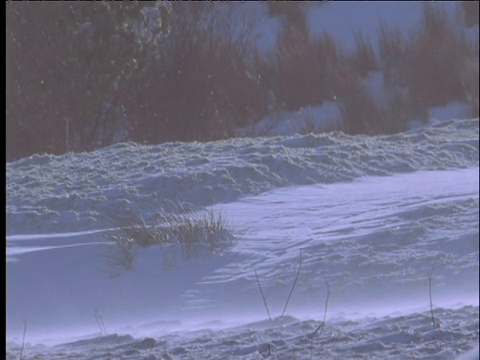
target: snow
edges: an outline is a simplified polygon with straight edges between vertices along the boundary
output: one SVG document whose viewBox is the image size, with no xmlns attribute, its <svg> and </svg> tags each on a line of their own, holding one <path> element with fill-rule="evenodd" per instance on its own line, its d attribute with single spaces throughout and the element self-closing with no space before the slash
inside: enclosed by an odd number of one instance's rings
<svg viewBox="0 0 480 360">
<path fill-rule="evenodd" d="M 339 105 L 334 101 L 328 101 L 323 104 L 318 106 L 304 107 L 300 110 L 296 112 L 292 112 L 282 111 L 274 112 L 253 125 L 243 128 L 237 129 L 236 136 L 275 136 L 280 135 L 303 134 L 327 132 L 336 129 L 341 122 L 341 115 Z"/>
<path fill-rule="evenodd" d="M 242 357 L 256 359 L 270 347 L 279 356 L 309 358 L 310 354 L 332 358 L 354 355 L 383 358 L 407 352 L 407 358 L 453 359 L 478 339 L 478 233 L 479 216 L 478 119 L 445 121 L 397 135 L 368 137 L 336 133 L 235 139 L 210 143 L 173 143 L 154 146 L 120 144 L 90 153 L 34 156 L 7 165 L 7 334 L 11 359 L 16 355 L 22 339 L 23 319 L 28 323 L 26 354 L 54 359 L 66 353 L 93 357 L 111 353 L 130 358 L 161 358 L 162 353 L 177 359 Z M 105 251 L 111 246 L 104 235 L 113 229 L 106 217 L 132 208 L 148 219 L 153 210 L 172 210 L 173 201 L 189 202 L 191 209 L 209 207 L 224 212 L 237 239 L 234 247 L 222 253 L 188 260 L 161 247 L 137 249 L 133 270 L 112 278 L 105 263 Z M 256 270 L 273 317 L 280 317 L 302 255 L 301 272 L 283 322 L 267 319 L 255 277 Z M 305 338 L 322 322 L 327 280 L 331 291 L 325 330 L 311 339 Z M 433 300 L 440 329 L 431 326 L 428 295 L 428 277 L 433 279 Z M 102 337 L 95 319 L 95 308 L 104 320 L 108 335 Z"/>
<path fill-rule="evenodd" d="M 36 155 L 7 164 L 6 308 L 7 359 L 67 359 L 346 359 L 457 359 L 478 359 L 479 319 L 479 119 L 467 119 L 465 105 L 458 103 L 430 110 L 430 122 L 403 133 L 385 136 L 349 136 L 339 132 L 314 134 L 338 120 L 338 107 L 334 100 L 294 112 L 272 114 L 250 129 L 239 129 L 240 138 L 204 143 L 170 143 L 146 146 L 126 142 L 88 153 L 71 153 L 60 156 Z M 133 270 L 113 274 L 104 259 L 113 246 L 106 235 L 116 230 L 110 218 L 135 212 L 148 222 L 157 211 L 176 212 L 180 203 L 188 211 L 211 209 L 224 213 L 235 237 L 235 244 L 227 250 L 187 260 L 177 248 L 161 246 L 135 249 Z M 407 29 L 421 13 L 419 3 L 388 3 L 381 7 L 368 4 L 338 2 L 313 6 L 308 14 L 311 31 L 331 31 L 348 47 L 354 43 L 351 29 L 360 29 L 373 38 L 380 19 L 391 20 Z M 282 19 L 271 18 L 257 28 L 265 49 L 273 40 Z M 364 80 L 379 104 L 382 100 L 382 77 L 373 72 Z M 267 314 L 258 284 L 262 287 L 272 319 Z M 431 320 L 429 281 L 436 325 Z M 294 283 L 295 287 L 284 315 L 285 304 Z"/>
<path fill-rule="evenodd" d="M 469 113 L 469 109 L 467 105 L 459 102 L 453 102 L 445 106 L 432 108 L 429 111 L 429 118 L 434 121 L 442 121 L 452 119 L 458 119 L 465 118 Z"/>
</svg>

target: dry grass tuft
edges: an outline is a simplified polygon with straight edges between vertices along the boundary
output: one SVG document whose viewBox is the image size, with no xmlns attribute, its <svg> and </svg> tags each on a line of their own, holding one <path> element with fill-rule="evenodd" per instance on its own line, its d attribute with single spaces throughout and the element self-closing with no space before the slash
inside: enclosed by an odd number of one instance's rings
<svg viewBox="0 0 480 360">
<path fill-rule="evenodd" d="M 105 255 L 108 268 L 115 274 L 133 268 L 134 257 L 132 250 L 136 247 L 146 248 L 151 246 L 174 245 L 178 246 L 187 260 L 199 256 L 206 255 L 223 251 L 234 244 L 234 238 L 229 225 L 222 212 L 210 210 L 201 212 L 170 213 L 158 212 L 151 223 L 147 223 L 141 215 L 131 213 L 128 217 L 115 216 L 110 219 L 117 229 L 115 232 L 110 232 L 105 236 L 112 241 L 113 246 Z"/>
</svg>

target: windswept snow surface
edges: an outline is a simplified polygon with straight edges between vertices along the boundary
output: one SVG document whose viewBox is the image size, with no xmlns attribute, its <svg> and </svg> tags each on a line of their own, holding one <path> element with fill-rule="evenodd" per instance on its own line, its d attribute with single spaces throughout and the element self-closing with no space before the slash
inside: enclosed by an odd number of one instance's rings
<svg viewBox="0 0 480 360">
<path fill-rule="evenodd" d="M 16 359 L 20 352 L 25 321 L 27 327 L 24 357 L 39 359 L 256 359 L 271 358 L 286 359 L 452 359 L 475 346 L 479 338 L 479 119 L 445 121 L 397 135 L 369 137 L 334 134 L 248 138 L 206 143 L 172 143 L 154 146 L 120 144 L 90 153 L 29 157 L 7 165 L 7 359 Z M 161 246 L 136 251 L 133 270 L 111 277 L 103 256 L 110 246 L 104 234 L 113 229 L 109 217 L 135 211 L 148 221 L 156 210 L 175 211 L 177 202 L 192 210 L 210 207 L 225 213 L 237 240 L 232 249 L 191 260 L 167 253 Z M 280 319 L 301 260 L 301 270 L 284 318 Z M 268 320 L 255 275 L 256 270 L 273 320 Z M 429 303 L 429 277 L 431 281 L 436 328 L 432 324 Z M 322 323 L 327 296 L 327 282 L 330 289 L 325 327 L 311 336 Z M 103 335 L 98 319 L 105 323 Z"/>
</svg>

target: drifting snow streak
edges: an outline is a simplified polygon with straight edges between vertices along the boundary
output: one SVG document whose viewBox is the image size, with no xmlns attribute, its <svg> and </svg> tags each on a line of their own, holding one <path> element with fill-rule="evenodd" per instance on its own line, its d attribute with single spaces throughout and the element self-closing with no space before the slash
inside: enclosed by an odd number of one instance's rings
<svg viewBox="0 0 480 360">
<path fill-rule="evenodd" d="M 428 278 L 433 265 L 435 282 L 441 279 L 441 287 L 435 290 L 437 306 L 439 300 L 452 303 L 478 297 L 478 233 L 479 219 L 478 208 L 479 168 L 449 171 L 424 171 L 387 177 L 368 177 L 349 183 L 305 186 L 277 190 L 254 197 L 247 197 L 237 202 L 218 206 L 231 221 L 233 227 L 239 234 L 239 242 L 234 251 L 243 255 L 203 280 L 192 297 L 184 300 L 199 302 L 200 295 L 205 306 L 210 306 L 213 314 L 230 303 L 233 308 L 236 300 L 228 298 L 231 291 L 211 291 L 214 285 L 220 288 L 239 287 L 247 278 L 252 285 L 255 281 L 253 269 L 257 270 L 273 316 L 286 297 L 297 267 L 298 248 L 303 250 L 302 270 L 292 304 L 296 310 L 317 309 L 325 291 L 325 279 L 330 282 L 335 299 L 333 305 L 336 309 L 369 306 L 377 311 L 383 308 L 398 308 L 399 304 L 411 307 L 428 304 Z M 254 299 L 250 305 L 254 308 L 258 290 L 250 284 L 242 290 L 242 304 L 247 305 L 247 299 Z M 216 296 L 206 301 L 207 292 L 201 290 L 203 284 Z M 227 298 L 221 298 L 219 294 L 226 294 Z"/>
<path fill-rule="evenodd" d="M 146 209 L 171 209 L 172 203 L 185 202 L 202 206 L 235 200 L 245 195 L 255 195 L 277 187 L 350 181 L 363 176 L 380 176 L 424 170 L 441 170 L 479 166 L 479 132 L 478 119 L 451 121 L 397 135 L 372 137 L 358 136 L 347 136 L 341 133 L 252 139 L 246 138 L 206 143 L 170 143 L 154 146 L 141 146 L 130 143 L 116 145 L 90 153 L 69 154 L 61 156 L 34 156 L 7 164 L 7 234 L 17 234 L 96 229 L 109 226 L 103 216 L 119 215 L 128 210 L 141 211 L 144 215 Z"/>
</svg>

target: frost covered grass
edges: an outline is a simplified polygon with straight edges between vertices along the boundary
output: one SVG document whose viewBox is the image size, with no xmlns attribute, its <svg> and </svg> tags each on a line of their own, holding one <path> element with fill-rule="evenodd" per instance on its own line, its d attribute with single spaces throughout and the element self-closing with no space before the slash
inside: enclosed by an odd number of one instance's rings
<svg viewBox="0 0 480 360">
<path fill-rule="evenodd" d="M 115 245 L 104 254 L 108 267 L 115 271 L 128 270 L 132 269 L 134 261 L 133 248 L 138 247 L 143 248 L 160 245 L 179 245 L 184 256 L 188 259 L 203 255 L 222 251 L 234 243 L 234 238 L 227 220 L 221 211 L 208 210 L 208 211 L 194 212 L 190 211 L 173 213 L 157 212 L 150 224 L 145 221 L 141 214 L 131 213 L 127 216 L 114 216 L 109 220 L 117 227 L 116 231 L 109 232 L 105 235 Z"/>
</svg>

